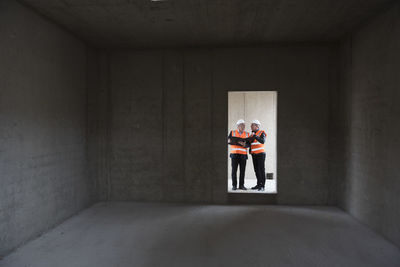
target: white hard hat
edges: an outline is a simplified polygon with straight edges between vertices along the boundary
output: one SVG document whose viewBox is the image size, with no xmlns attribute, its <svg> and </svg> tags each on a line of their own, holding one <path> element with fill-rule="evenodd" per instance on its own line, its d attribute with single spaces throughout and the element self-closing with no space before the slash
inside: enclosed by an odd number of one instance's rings
<svg viewBox="0 0 400 267">
<path fill-rule="evenodd" d="M 254 124 L 261 125 L 260 121 L 256 119 L 251 122 Z"/>
<path fill-rule="evenodd" d="M 246 123 L 245 122 L 243 119 L 239 119 L 236 124 L 237 125 Z"/>
</svg>

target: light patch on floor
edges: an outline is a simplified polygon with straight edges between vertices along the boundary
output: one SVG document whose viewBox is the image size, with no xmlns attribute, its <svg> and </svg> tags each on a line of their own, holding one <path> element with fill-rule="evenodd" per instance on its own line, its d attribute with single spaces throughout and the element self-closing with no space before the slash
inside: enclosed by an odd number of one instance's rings
<svg viewBox="0 0 400 267">
<path fill-rule="evenodd" d="M 253 178 L 249 179 L 245 179 L 245 187 L 249 190 L 232 190 L 232 187 L 231 182 L 228 182 L 228 192 L 231 193 L 264 193 L 273 194 L 277 193 L 276 179 L 270 179 L 272 180 L 267 179 L 265 182 L 265 190 L 263 191 L 253 190 L 250 188 L 254 186 L 257 184 L 257 180 Z"/>
</svg>

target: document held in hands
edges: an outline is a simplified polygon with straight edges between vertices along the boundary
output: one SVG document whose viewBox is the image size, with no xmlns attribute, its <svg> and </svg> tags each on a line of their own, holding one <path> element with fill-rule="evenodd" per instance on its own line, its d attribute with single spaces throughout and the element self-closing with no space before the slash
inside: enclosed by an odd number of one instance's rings
<svg viewBox="0 0 400 267">
<path fill-rule="evenodd" d="M 246 138 L 237 137 L 233 137 L 233 136 L 229 138 L 229 140 L 228 144 L 232 145 L 236 145 L 240 146 L 242 145 L 238 142 L 244 142 L 249 143 L 253 142 L 255 138 L 254 136 Z"/>
</svg>

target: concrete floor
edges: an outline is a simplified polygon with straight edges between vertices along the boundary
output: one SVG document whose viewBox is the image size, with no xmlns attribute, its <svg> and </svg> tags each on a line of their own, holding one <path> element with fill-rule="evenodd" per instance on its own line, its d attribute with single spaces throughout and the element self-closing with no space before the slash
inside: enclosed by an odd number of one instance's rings
<svg viewBox="0 0 400 267">
<path fill-rule="evenodd" d="M 237 206 L 195 205 L 119 202 L 99 203 L 71 218 L 51 231 L 21 247 L 0 262 L 0 266 L 54 267 L 93 266 L 99 267 L 104 266 L 233 266 L 365 266 L 400 266 L 400 252 L 398 248 L 355 220 L 345 213 L 335 208 L 323 207 L 253 206 Z"/>
<path fill-rule="evenodd" d="M 257 184 L 257 179 L 253 178 L 246 178 L 245 181 L 245 187 L 249 190 L 232 190 L 232 183 L 231 179 L 228 179 L 228 187 L 227 191 L 230 193 L 248 193 L 267 194 L 273 194 L 277 193 L 276 180 L 277 179 L 270 179 L 272 180 L 267 179 L 265 182 L 265 191 L 259 191 L 250 189 Z"/>
</svg>

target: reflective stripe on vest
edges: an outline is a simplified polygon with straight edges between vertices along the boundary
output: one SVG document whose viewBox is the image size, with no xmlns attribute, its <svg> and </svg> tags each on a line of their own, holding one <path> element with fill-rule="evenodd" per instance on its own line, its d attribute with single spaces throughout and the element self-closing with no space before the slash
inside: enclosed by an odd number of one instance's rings
<svg viewBox="0 0 400 267">
<path fill-rule="evenodd" d="M 264 144 L 263 144 L 259 142 L 255 139 L 251 144 L 251 154 L 257 154 L 265 152 L 265 148 Z M 266 135 L 265 131 L 259 130 L 254 134 L 260 137 L 262 134 L 263 132 Z"/>
<path fill-rule="evenodd" d="M 231 145 L 231 154 L 242 154 L 247 155 L 247 148 L 241 147 L 243 146 L 235 145 Z M 244 131 L 241 135 L 238 130 L 236 130 L 231 132 L 233 137 L 238 137 L 245 138 L 249 137 L 249 133 L 245 132 Z"/>
</svg>

